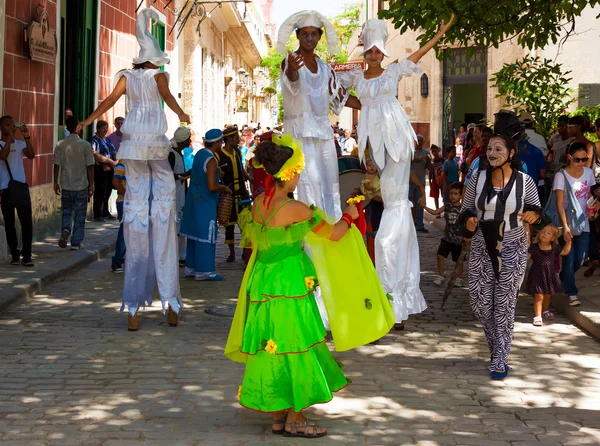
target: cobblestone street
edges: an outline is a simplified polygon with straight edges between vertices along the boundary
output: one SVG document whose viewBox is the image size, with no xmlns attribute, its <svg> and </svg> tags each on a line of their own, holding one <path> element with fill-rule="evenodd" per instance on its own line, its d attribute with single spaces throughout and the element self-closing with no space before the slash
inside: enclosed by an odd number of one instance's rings
<svg viewBox="0 0 600 446">
<path fill-rule="evenodd" d="M 242 273 L 242 263 L 226 264 L 224 247 L 220 245 L 218 271 L 225 274 L 226 283 L 208 283 L 182 279 L 182 293 L 186 307 L 177 328 L 168 327 L 158 304 L 141 312 L 141 330 L 127 333 L 125 316 L 119 314 L 123 275 L 114 275 L 106 258 L 46 289 L 27 304 L 17 306 L 0 317 L 0 443 L 4 445 L 101 445 L 105 446 L 154 445 L 363 444 L 451 445 L 600 444 L 600 344 L 558 315 L 556 321 L 541 327 L 532 327 L 532 299 L 524 294 L 519 301 L 511 360 L 512 372 L 504 382 L 492 382 L 487 371 L 487 348 L 481 327 L 472 319 L 466 288 L 452 294 L 444 310 L 440 310 L 443 289 L 432 283 L 439 232 L 431 226 L 429 235 L 418 235 L 421 246 L 422 288 L 430 309 L 408 320 L 405 330 L 391 333 L 379 343 L 336 355 L 353 384 L 338 394 L 330 403 L 310 409 L 307 414 L 329 430 L 329 436 L 319 440 L 295 442 L 270 434 L 270 417 L 240 408 L 236 398 L 244 367 L 225 359 L 223 351 L 231 319 L 205 314 L 206 306 L 234 302 Z"/>
</svg>

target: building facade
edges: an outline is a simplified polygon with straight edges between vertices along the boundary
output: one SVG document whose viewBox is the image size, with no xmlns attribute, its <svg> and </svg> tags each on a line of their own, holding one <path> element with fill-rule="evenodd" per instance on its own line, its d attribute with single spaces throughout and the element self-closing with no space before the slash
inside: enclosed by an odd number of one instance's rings
<svg viewBox="0 0 600 446">
<path fill-rule="evenodd" d="M 600 12 L 599 6 L 593 8 L 587 7 L 577 21 L 576 30 L 563 46 L 551 45 L 543 49 L 529 51 L 518 45 L 515 39 L 501 43 L 498 48 L 478 49 L 470 56 L 465 48 L 454 48 L 438 60 L 433 50 L 420 60 L 419 66 L 423 71 L 422 77 L 412 76 L 402 79 L 399 84 L 398 99 L 406 110 L 416 131 L 426 137 L 426 146 L 433 144 L 444 146 L 454 144 L 453 135 L 462 123 L 479 122 L 483 120 L 493 122 L 495 113 L 504 106 L 503 98 L 497 98 L 498 90 L 491 85 L 490 80 L 505 63 L 511 63 L 527 55 L 550 59 L 563 65 L 564 70 L 571 70 L 569 87 L 577 90 L 581 88 L 586 97 L 572 104 L 573 109 L 580 105 L 597 105 L 600 101 L 600 84 L 596 73 L 600 66 L 594 51 L 600 43 L 600 27 L 597 17 Z M 390 56 L 383 61 L 388 64 L 407 57 L 419 48 L 419 32 L 409 31 L 402 34 L 389 23 L 389 38 L 386 48 Z M 361 23 L 368 19 L 377 18 L 378 11 L 387 7 L 389 2 L 381 0 L 363 0 L 361 4 Z M 353 36 L 349 46 L 350 60 L 358 60 L 363 49 L 359 29 Z"/>
<path fill-rule="evenodd" d="M 260 66 L 262 57 L 266 55 L 271 42 L 262 18 L 262 9 L 251 3 L 239 2 L 235 3 L 224 3 L 220 6 L 206 5 L 189 19 L 192 23 L 183 29 L 178 43 L 183 55 L 180 67 L 183 73 L 184 93 L 182 99 L 184 109 L 191 111 L 192 127 L 196 133 L 202 135 L 210 128 L 222 128 L 226 124 L 236 124 L 241 128 L 244 124 L 261 123 L 262 128 L 272 125 L 271 98 L 262 88 L 268 85 L 266 72 Z"/>
<path fill-rule="evenodd" d="M 68 107 L 82 120 L 112 91 L 115 74 L 122 69 L 130 68 L 132 60 L 139 53 L 135 34 L 136 8 L 152 4 L 158 11 L 161 20 L 152 23 L 152 32 L 172 57 L 171 65 L 164 67 L 171 75 L 171 89 L 176 97 L 183 95 L 176 40 L 171 32 L 175 18 L 174 3 L 168 0 L 80 0 L 0 0 L 0 65 L 3 75 L 0 79 L 0 93 L 1 115 L 7 114 L 28 125 L 36 152 L 35 160 L 24 160 L 27 180 L 31 188 L 34 222 L 34 237 L 38 239 L 59 230 L 59 198 L 54 194 L 52 185 L 53 179 L 52 154 L 56 142 L 63 138 L 64 111 Z M 113 117 L 126 115 L 124 98 L 103 118 L 112 125 Z M 177 127 L 177 117 L 168 111 L 169 133 Z M 36 42 L 26 31 L 32 26 L 39 29 Z M 90 139 L 95 129 L 86 129 L 85 137 Z"/>
</svg>

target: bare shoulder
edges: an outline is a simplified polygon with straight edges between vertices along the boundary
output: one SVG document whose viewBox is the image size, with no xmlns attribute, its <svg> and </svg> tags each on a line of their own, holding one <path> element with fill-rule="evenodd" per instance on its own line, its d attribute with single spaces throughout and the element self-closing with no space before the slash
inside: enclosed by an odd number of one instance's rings
<svg viewBox="0 0 600 446">
<path fill-rule="evenodd" d="M 298 201 L 292 200 L 284 205 L 276 214 L 273 218 L 272 223 L 273 221 L 274 226 L 286 226 L 310 219 L 313 215 L 313 210 L 305 204 Z"/>
</svg>

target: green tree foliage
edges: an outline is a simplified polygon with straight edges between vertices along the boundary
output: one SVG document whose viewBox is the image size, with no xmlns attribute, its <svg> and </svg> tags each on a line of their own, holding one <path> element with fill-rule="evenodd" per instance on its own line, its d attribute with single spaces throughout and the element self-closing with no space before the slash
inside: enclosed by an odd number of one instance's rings
<svg viewBox="0 0 600 446">
<path fill-rule="evenodd" d="M 380 18 L 392 20 L 395 27 L 403 33 L 408 30 L 425 31 L 418 37 L 421 44 L 430 40 L 436 33 L 442 19 L 448 20 L 453 12 L 457 16 L 453 25 L 439 43 L 467 47 L 471 46 L 484 47 L 497 47 L 503 41 L 516 37 L 519 44 L 527 48 L 542 48 L 551 43 L 557 43 L 564 29 L 567 37 L 574 31 L 575 23 L 585 7 L 599 5 L 600 0 L 455 0 L 451 1 L 433 0 L 390 0 L 388 9 L 380 11 Z"/>
<path fill-rule="evenodd" d="M 511 64 L 507 63 L 490 80 L 499 92 L 495 97 L 504 97 L 505 105 L 517 112 L 526 111 L 532 114 L 536 122 L 536 130 L 547 138 L 551 135 L 559 116 L 564 114 L 569 105 L 575 101 L 574 91 L 566 86 L 571 79 L 567 77 L 571 72 L 563 72 L 560 64 L 556 64 L 547 59 L 526 57 Z"/>
<path fill-rule="evenodd" d="M 316 47 L 315 52 L 319 58 L 328 63 L 345 63 L 348 59 L 348 55 L 347 46 L 353 33 L 360 25 L 359 21 L 360 3 L 346 4 L 343 11 L 331 20 L 337 35 L 338 42 L 340 45 L 340 53 L 336 55 L 328 54 L 326 40 L 324 35 Z M 261 66 L 267 68 L 269 78 L 271 83 L 271 87 L 279 90 L 279 81 L 281 69 L 281 64 L 286 55 L 277 54 L 276 48 L 271 48 L 266 56 L 261 62 Z M 292 34 L 286 44 L 286 50 L 294 51 L 300 46 L 295 34 Z M 281 92 L 278 94 L 279 112 L 277 119 L 279 123 L 283 121 L 283 105 Z"/>
</svg>

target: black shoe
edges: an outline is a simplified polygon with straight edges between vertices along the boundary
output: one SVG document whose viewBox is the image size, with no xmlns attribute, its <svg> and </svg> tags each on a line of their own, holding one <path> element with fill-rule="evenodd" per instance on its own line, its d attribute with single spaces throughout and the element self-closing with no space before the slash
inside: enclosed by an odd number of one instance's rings
<svg viewBox="0 0 600 446">
<path fill-rule="evenodd" d="M 95 217 L 94 222 L 105 222 L 105 219 L 101 217 L 102 218 L 96 218 Z"/>
<path fill-rule="evenodd" d="M 23 259 L 21 263 L 24 266 L 29 267 L 33 267 L 34 265 L 34 263 L 31 258 L 27 259 Z"/>
<path fill-rule="evenodd" d="M 105 218 L 107 219 L 105 220 L 114 221 L 118 219 L 112 215 L 107 216 Z"/>
<path fill-rule="evenodd" d="M 418 232 L 425 233 L 429 233 L 429 230 L 425 228 L 423 228 L 415 230 Z"/>
<path fill-rule="evenodd" d="M 114 273 L 123 273 L 123 269 L 122 264 L 117 263 L 113 261 L 111 264 L 111 268 Z"/>
<path fill-rule="evenodd" d="M 20 254 L 17 254 L 12 256 L 12 259 L 10 263 L 12 265 L 20 265 Z"/>
<path fill-rule="evenodd" d="M 186 261 L 184 260 L 179 260 L 179 267 L 185 267 L 186 265 Z"/>
<path fill-rule="evenodd" d="M 68 239 L 70 234 L 70 231 L 67 229 L 63 229 L 65 230 L 62 230 L 60 238 L 58 242 L 59 247 L 64 248 L 66 248 Z"/>
</svg>

